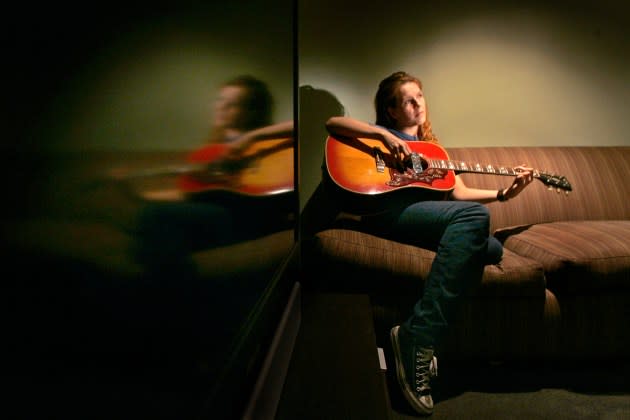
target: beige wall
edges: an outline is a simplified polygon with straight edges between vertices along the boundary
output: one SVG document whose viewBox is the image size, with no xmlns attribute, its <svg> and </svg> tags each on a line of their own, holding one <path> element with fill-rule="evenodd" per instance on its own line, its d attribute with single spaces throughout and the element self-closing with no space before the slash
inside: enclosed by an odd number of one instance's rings
<svg viewBox="0 0 630 420">
<path fill-rule="evenodd" d="M 543 146 L 548 145 L 630 145 L 630 112 L 629 57 L 624 51 L 629 41 L 629 30 L 623 25 L 622 8 L 614 2 L 594 2 L 590 5 L 571 3 L 565 8 L 522 2 L 521 6 L 506 6 L 506 1 L 491 5 L 477 1 L 449 2 L 449 7 L 438 5 L 445 2 L 373 1 L 367 5 L 357 1 L 338 2 L 326 0 L 300 2 L 300 54 L 299 83 L 330 93 L 341 103 L 347 115 L 373 122 L 373 98 L 378 82 L 393 71 L 403 70 L 416 74 L 423 82 L 434 131 L 446 147 L 509 145 Z M 302 204 L 318 183 L 325 131 L 321 128 L 301 133 Z M 319 121 L 304 125 L 310 129 L 319 125 Z M 301 122 L 310 117 L 301 114 Z"/>
<path fill-rule="evenodd" d="M 292 0 L 253 0 L 239 6 L 212 2 L 200 2 L 194 6 L 160 10 L 111 10 L 109 15 L 97 17 L 93 14 L 66 16 L 65 11 L 56 9 L 45 24 L 54 28 L 49 32 L 65 34 L 56 44 L 57 51 L 50 56 L 63 63 L 59 76 L 51 77 L 45 88 L 54 84 L 56 88 L 42 107 L 42 115 L 38 116 L 39 130 L 32 136 L 38 148 L 140 150 L 185 150 L 199 147 L 209 132 L 212 106 L 221 83 L 238 75 L 250 74 L 267 82 L 275 100 L 274 120 L 281 121 L 293 118 L 293 21 Z M 33 65 L 46 68 L 46 60 L 33 58 Z M 99 19 L 91 24 L 87 19 Z M 38 38 L 33 44 L 42 45 Z"/>
<path fill-rule="evenodd" d="M 213 103 L 221 83 L 240 74 L 251 74 L 266 82 L 273 93 L 276 103 L 274 118 L 280 120 L 292 118 L 292 69 L 290 59 L 284 58 L 283 68 L 279 71 L 277 63 L 270 62 L 268 57 L 252 55 L 243 56 L 237 52 L 226 50 L 221 39 L 193 39 L 182 42 L 179 38 L 157 48 L 154 44 L 157 40 L 136 44 L 123 55 L 117 48 L 112 65 L 91 75 L 89 79 L 81 82 L 80 90 L 89 94 L 84 96 L 66 98 L 74 111 L 72 119 L 57 114 L 64 106 L 55 106 L 52 110 L 55 119 L 60 117 L 65 124 L 61 127 L 64 147 L 82 148 L 183 150 L 199 147 L 208 134 Z M 230 41 L 230 46 L 235 46 L 235 41 Z"/>
</svg>

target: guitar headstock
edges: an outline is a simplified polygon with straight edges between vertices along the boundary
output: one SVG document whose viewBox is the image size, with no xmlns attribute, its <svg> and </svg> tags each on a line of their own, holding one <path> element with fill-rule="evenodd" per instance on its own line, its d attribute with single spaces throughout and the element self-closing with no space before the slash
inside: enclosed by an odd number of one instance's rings
<svg viewBox="0 0 630 420">
<path fill-rule="evenodd" d="M 542 182 L 550 189 L 556 189 L 558 192 L 563 191 L 568 194 L 572 190 L 572 186 L 568 180 L 565 176 L 558 175 L 541 172 L 538 172 L 536 178 Z"/>
</svg>

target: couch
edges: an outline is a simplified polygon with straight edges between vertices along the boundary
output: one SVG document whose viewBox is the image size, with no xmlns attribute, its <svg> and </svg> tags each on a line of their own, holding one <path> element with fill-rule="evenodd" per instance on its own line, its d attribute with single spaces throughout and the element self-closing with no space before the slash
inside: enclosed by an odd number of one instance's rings
<svg viewBox="0 0 630 420">
<path fill-rule="evenodd" d="M 557 192 L 536 181 L 514 200 L 487 204 L 491 215 L 491 231 L 504 245 L 504 256 L 499 264 L 486 266 L 481 284 L 464 304 L 439 353 L 443 357 L 454 360 L 480 359 L 490 361 L 575 361 L 624 358 L 630 351 L 630 185 L 624 178 L 630 171 L 630 147 L 568 147 L 464 147 L 447 149 L 451 160 L 513 166 L 524 162 L 539 170 L 566 176 L 572 187 L 571 193 Z M 418 298 L 435 254 L 429 250 L 387 239 L 367 228 L 361 216 L 340 207 L 336 192 L 324 178 L 304 209 L 302 220 L 302 259 L 304 289 L 325 292 L 368 294 L 371 299 L 378 344 L 386 347 L 389 329 L 406 318 Z M 508 177 L 475 173 L 461 173 L 467 185 L 490 189 L 506 188 L 512 180 Z"/>
</svg>

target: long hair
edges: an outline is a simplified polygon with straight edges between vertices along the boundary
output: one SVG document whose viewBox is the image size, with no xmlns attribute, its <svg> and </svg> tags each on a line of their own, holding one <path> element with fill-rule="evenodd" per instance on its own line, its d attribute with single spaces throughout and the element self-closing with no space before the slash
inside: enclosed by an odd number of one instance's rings
<svg viewBox="0 0 630 420">
<path fill-rule="evenodd" d="M 242 104 L 243 112 L 242 120 L 240 123 L 240 128 L 247 131 L 266 126 L 271 125 L 273 110 L 273 98 L 269 89 L 266 83 L 250 75 L 240 75 L 221 84 L 221 88 L 229 86 L 244 88 L 246 94 Z M 216 127 L 212 127 L 210 133 L 210 142 L 222 141 L 224 133 L 222 128 Z"/>
<path fill-rule="evenodd" d="M 379 84 L 378 90 L 375 96 L 374 103 L 376 114 L 376 124 L 384 127 L 395 128 L 395 122 L 392 118 L 388 110 L 391 107 L 397 106 L 398 96 L 400 86 L 408 82 L 416 83 L 422 89 L 423 87 L 421 81 L 417 78 L 403 71 L 398 71 L 383 79 Z M 438 138 L 433 134 L 427 108 L 426 113 L 426 119 L 420 128 L 418 135 L 419 140 L 425 141 L 438 142 Z"/>
</svg>

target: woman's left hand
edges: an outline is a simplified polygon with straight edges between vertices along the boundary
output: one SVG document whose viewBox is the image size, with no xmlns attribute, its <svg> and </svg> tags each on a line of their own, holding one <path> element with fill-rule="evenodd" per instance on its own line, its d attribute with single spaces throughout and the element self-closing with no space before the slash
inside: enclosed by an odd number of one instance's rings
<svg viewBox="0 0 630 420">
<path fill-rule="evenodd" d="M 514 168 L 514 170 L 518 172 L 518 174 L 515 178 L 511 186 L 504 190 L 503 194 L 506 199 L 510 199 L 515 197 L 526 187 L 533 181 L 533 168 L 528 167 L 525 163 Z"/>
</svg>

